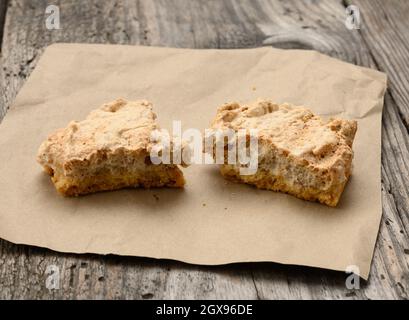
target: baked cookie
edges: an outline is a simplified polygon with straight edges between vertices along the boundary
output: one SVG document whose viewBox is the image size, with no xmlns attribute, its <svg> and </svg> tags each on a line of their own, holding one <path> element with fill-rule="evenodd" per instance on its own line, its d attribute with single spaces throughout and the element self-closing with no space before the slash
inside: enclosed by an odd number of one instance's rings
<svg viewBox="0 0 409 320">
<path fill-rule="evenodd" d="M 128 101 L 120 99 L 106 104 L 91 112 L 84 121 L 71 121 L 66 128 L 60 129 L 51 134 L 41 145 L 38 152 L 38 161 L 49 175 L 57 190 L 62 194 L 68 196 L 75 196 L 100 191 L 111 190 L 129 187 L 184 187 L 185 181 L 182 173 L 176 164 L 153 164 L 150 159 L 150 150 L 152 146 L 150 138 L 151 132 L 158 128 L 155 114 L 152 110 L 152 104 L 146 101 Z"/>
<path fill-rule="evenodd" d="M 313 201 L 318 201 L 329 206 L 336 206 L 351 174 L 353 153 L 352 144 L 357 128 L 357 122 L 353 120 L 331 119 L 327 121 L 316 115 L 304 107 L 298 107 L 287 104 L 278 104 L 268 101 L 260 101 L 247 105 L 241 105 L 237 103 L 226 104 L 219 108 L 212 124 L 212 129 L 221 130 L 232 129 L 236 131 L 242 129 L 257 129 L 258 147 L 258 168 L 254 174 L 246 175 L 240 174 L 240 164 L 228 164 L 225 157 L 225 163 L 221 165 L 221 173 L 225 178 L 244 183 L 250 184 L 262 189 L 266 189 L 288 193 L 302 199 Z"/>
</svg>

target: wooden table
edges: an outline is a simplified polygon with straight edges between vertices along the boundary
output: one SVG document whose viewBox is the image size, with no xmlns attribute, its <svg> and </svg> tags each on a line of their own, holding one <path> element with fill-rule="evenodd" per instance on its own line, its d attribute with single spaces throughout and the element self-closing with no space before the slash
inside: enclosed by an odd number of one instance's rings
<svg viewBox="0 0 409 320">
<path fill-rule="evenodd" d="M 14 244 L 0 240 L 0 298 L 67 299 L 97 298 L 110 299 L 147 299 L 178 298 L 207 299 L 230 298 L 263 299 L 288 298 L 337 299 L 342 298 L 355 299 L 368 298 L 407 299 L 409 295 L 409 65 L 409 5 L 408 1 L 355 0 L 363 19 L 360 30 L 349 30 L 345 25 L 347 1 L 336 0 L 248 1 L 153 0 L 90 1 L 72 0 L 0 0 L 1 67 L 0 72 L 0 119 L 2 118 L 47 45 L 56 42 L 110 43 L 195 48 L 234 48 L 268 46 L 287 48 L 313 49 L 352 63 L 381 70 L 389 75 L 389 86 L 385 99 L 382 134 L 382 189 L 383 215 L 369 281 L 361 281 L 361 290 L 348 290 L 345 285 L 346 275 L 340 272 L 267 263 L 236 264 L 225 266 L 203 267 L 171 261 L 129 257 L 63 254 L 44 249 Z M 45 26 L 45 7 L 51 3 L 59 6 L 61 18 L 61 30 L 47 30 Z M 48 290 L 45 285 L 48 265 L 57 265 L 60 270 L 60 290 Z"/>
</svg>

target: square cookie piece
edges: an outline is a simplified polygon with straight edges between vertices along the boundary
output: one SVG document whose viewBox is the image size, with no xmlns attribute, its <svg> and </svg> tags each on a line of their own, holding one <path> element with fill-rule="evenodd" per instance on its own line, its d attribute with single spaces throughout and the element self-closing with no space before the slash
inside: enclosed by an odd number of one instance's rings
<svg viewBox="0 0 409 320">
<path fill-rule="evenodd" d="M 258 167 L 255 174 L 245 175 L 240 174 L 240 164 L 229 164 L 225 157 L 225 163 L 221 165 L 221 173 L 225 178 L 239 182 L 253 185 L 258 188 L 284 192 L 305 200 L 316 201 L 331 206 L 337 205 L 346 184 L 351 174 L 353 153 L 352 144 L 357 128 L 357 122 L 353 120 L 331 119 L 327 121 L 320 117 L 313 114 L 309 109 L 288 104 L 278 104 L 268 101 L 258 101 L 248 105 L 241 105 L 237 103 L 226 104 L 219 108 L 212 125 L 213 130 L 223 130 L 232 129 L 236 131 L 243 129 L 257 129 L 258 147 Z"/>
<path fill-rule="evenodd" d="M 150 150 L 152 146 L 150 138 L 151 132 L 158 128 L 155 114 L 152 110 L 152 103 L 145 101 L 128 101 L 119 99 L 104 105 L 90 113 L 84 121 L 71 121 L 66 128 L 60 129 L 51 134 L 41 145 L 38 152 L 37 160 L 49 175 L 57 190 L 62 194 L 68 196 L 76 196 L 101 191 L 111 190 L 129 187 L 183 187 L 185 182 L 182 172 L 175 164 L 162 164 L 154 165 L 150 160 Z"/>
</svg>

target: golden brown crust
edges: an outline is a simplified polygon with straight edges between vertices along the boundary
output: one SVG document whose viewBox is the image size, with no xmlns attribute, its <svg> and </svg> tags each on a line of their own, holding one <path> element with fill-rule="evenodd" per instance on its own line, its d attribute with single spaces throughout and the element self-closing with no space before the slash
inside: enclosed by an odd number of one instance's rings
<svg viewBox="0 0 409 320">
<path fill-rule="evenodd" d="M 69 177 L 61 175 L 52 175 L 51 178 L 58 192 L 66 196 L 77 196 L 102 191 L 106 191 L 134 187 L 152 188 L 161 187 L 184 187 L 185 181 L 182 171 L 176 166 L 168 165 L 164 165 L 151 165 L 151 167 L 143 172 L 129 174 L 129 172 L 114 175 L 107 173 L 89 177 Z"/>
<path fill-rule="evenodd" d="M 222 165 L 221 172 L 223 176 L 241 182 L 251 184 L 264 189 L 285 192 L 306 200 L 317 201 L 332 206 L 336 206 L 351 173 L 353 153 L 352 144 L 357 128 L 357 122 L 353 120 L 331 119 L 327 121 L 315 115 L 309 110 L 303 107 L 296 107 L 289 104 L 278 105 L 269 101 L 260 101 L 247 105 L 241 105 L 237 103 L 226 104 L 219 109 L 215 119 L 212 124 L 213 129 L 258 129 L 259 157 L 259 164 L 257 172 L 252 175 L 240 175 L 240 165 Z"/>
<path fill-rule="evenodd" d="M 176 165 L 165 164 L 155 165 L 150 162 L 149 153 L 151 146 L 150 135 L 153 130 L 157 129 L 156 116 L 152 110 L 152 104 L 146 101 L 129 101 L 118 99 L 91 112 L 84 121 L 71 121 L 66 128 L 59 129 L 48 137 L 40 146 L 37 159 L 44 169 L 52 178 L 57 190 L 61 193 L 68 196 L 84 194 L 98 191 L 111 190 L 129 187 L 160 187 L 164 186 L 175 187 L 183 187 L 185 181 L 182 173 Z"/>
<path fill-rule="evenodd" d="M 256 186 L 258 188 L 287 193 L 304 200 L 312 201 L 316 201 L 332 206 L 336 206 L 342 193 L 347 181 L 345 181 L 339 184 L 335 184 L 326 190 L 322 190 L 314 187 L 304 187 L 300 185 L 296 185 L 288 184 L 286 179 L 282 176 L 276 176 L 272 175 L 267 171 L 262 169 L 258 170 L 256 174 L 250 176 L 240 175 L 240 173 L 235 166 L 227 165 L 221 165 L 220 171 L 223 176 L 230 181 L 244 183 Z"/>
</svg>

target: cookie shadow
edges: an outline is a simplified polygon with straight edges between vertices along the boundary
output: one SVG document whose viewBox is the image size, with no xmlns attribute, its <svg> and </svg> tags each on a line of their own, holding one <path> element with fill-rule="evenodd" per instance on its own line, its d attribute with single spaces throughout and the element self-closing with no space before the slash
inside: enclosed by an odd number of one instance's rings
<svg viewBox="0 0 409 320">
<path fill-rule="evenodd" d="M 169 187 L 144 189 L 145 188 L 127 188 L 116 190 L 99 192 L 91 194 L 74 197 L 66 197 L 58 193 L 55 189 L 48 175 L 41 173 L 36 178 L 38 185 L 37 196 L 46 201 L 57 210 L 67 206 L 71 208 L 70 212 L 85 212 L 89 209 L 100 209 L 105 211 L 110 210 L 118 212 L 122 210 L 136 210 L 163 211 L 175 206 L 179 206 L 183 203 L 186 193 L 185 188 L 173 188 Z"/>
</svg>

